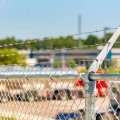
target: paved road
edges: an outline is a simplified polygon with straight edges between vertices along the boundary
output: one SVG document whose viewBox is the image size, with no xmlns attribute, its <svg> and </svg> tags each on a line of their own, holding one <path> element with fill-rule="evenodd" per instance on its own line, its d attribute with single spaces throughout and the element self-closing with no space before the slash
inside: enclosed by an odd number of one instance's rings
<svg viewBox="0 0 120 120">
<path fill-rule="evenodd" d="M 77 111 L 85 108 L 85 100 L 84 98 L 82 99 L 73 100 L 63 101 L 58 100 L 50 101 L 51 100 L 44 101 L 28 102 L 24 102 L 14 101 L 6 103 L 1 103 L 0 106 L 1 109 L 0 110 L 1 114 L 7 116 L 15 116 L 19 119 L 30 120 L 51 120 L 55 119 L 56 114 L 60 113 Z M 96 110 L 104 110 L 108 108 L 109 104 L 109 103 L 108 99 L 102 98 L 96 98 Z"/>
</svg>

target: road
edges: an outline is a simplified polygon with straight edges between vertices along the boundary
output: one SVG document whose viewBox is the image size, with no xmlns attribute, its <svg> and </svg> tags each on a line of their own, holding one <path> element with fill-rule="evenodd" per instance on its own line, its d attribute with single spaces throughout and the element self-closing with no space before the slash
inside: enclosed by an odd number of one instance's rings
<svg viewBox="0 0 120 120">
<path fill-rule="evenodd" d="M 62 101 L 58 100 L 47 100 L 43 101 L 29 102 L 25 102 L 13 101 L 5 103 L 0 103 L 0 111 L 1 115 L 6 116 L 14 116 L 18 119 L 23 120 L 51 120 L 55 119 L 56 114 L 61 113 L 67 113 L 80 110 L 85 108 L 85 99 L 83 98 L 79 99 L 73 100 Z M 107 98 L 103 97 L 101 98 L 97 97 L 96 100 L 96 110 L 104 110 L 108 108 L 109 104 L 109 100 Z"/>
</svg>

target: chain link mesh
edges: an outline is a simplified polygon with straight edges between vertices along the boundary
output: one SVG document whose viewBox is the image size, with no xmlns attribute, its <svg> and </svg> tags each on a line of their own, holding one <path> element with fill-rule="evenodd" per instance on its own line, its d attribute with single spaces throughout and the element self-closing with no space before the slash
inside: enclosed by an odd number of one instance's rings
<svg viewBox="0 0 120 120">
<path fill-rule="evenodd" d="M 91 64 L 93 60 L 88 61 L 84 59 L 78 62 L 82 62 L 82 66 L 80 68 L 77 64 L 74 69 L 72 68 L 52 68 L 48 67 L 44 68 L 36 67 L 21 67 L 16 65 L 12 66 L 7 66 L 5 65 L 0 67 L 0 73 L 6 75 L 1 77 L 0 86 L 0 107 L 1 105 L 0 113 L 2 117 L 12 117 L 15 119 L 35 120 L 37 119 L 50 120 L 57 119 L 55 120 L 60 120 L 64 119 L 67 120 L 71 119 L 80 120 L 85 120 L 85 82 L 78 77 L 62 77 L 63 74 L 67 74 L 69 75 L 75 73 L 79 73 L 79 75 L 85 73 L 87 69 L 86 65 L 86 61 L 89 65 Z M 95 94 L 96 105 L 95 110 L 96 108 L 96 119 L 99 120 L 111 120 L 120 119 L 119 110 L 119 97 L 120 83 L 117 81 L 105 81 L 99 80 L 101 81 L 96 81 L 96 90 L 94 96 Z M 110 66 L 107 65 L 109 61 L 110 60 L 107 60 L 107 64 L 100 67 L 97 73 L 119 73 L 119 67 L 114 64 Z M 20 76 L 17 78 L 12 77 L 8 76 L 11 74 L 14 75 L 19 73 L 20 74 L 24 74 L 27 76 L 25 77 Z M 45 76 L 37 78 L 38 73 L 44 74 Z M 60 74 L 62 76 L 56 77 L 58 76 L 52 76 L 53 74 L 57 74 L 56 75 Z M 32 77 L 26 77 L 30 74 L 35 75 Z"/>
<path fill-rule="evenodd" d="M 57 66 L 34 66 L 36 67 L 29 66 L 25 66 L 24 61 L 20 64 L 18 61 L 19 64 L 13 62 L 12 65 L 6 61 L 5 65 L 0 65 L 0 119 L 4 120 L 8 119 L 13 120 L 85 120 L 85 102 L 86 98 L 85 93 L 86 93 L 85 86 L 87 83 L 81 76 L 86 73 L 86 72 L 95 59 L 98 53 L 100 52 L 96 51 L 95 55 L 90 56 L 81 54 L 81 58 L 79 59 L 80 55 L 78 54 L 71 56 L 69 60 L 65 58 L 60 59 L 58 58 L 60 62 L 65 59 L 65 63 L 70 63 L 70 65 L 66 65 L 69 67 L 62 67 L 58 65 Z M 120 81 L 106 80 L 99 79 L 101 80 L 96 81 L 96 85 L 94 93 L 95 99 L 95 104 L 96 120 L 120 120 Z M 95 74 L 104 74 L 109 73 L 120 74 L 119 56 L 115 58 L 109 59 L 106 58 L 103 63 Z M 21 53 L 17 54 L 14 50 L 14 52 L 10 54 L 6 53 L 0 55 L 0 59 L 5 61 L 9 56 L 11 60 L 13 56 L 20 57 Z M 15 45 L 21 44 L 22 45 L 27 44 L 32 42 L 26 42 L 18 43 L 6 45 L 1 44 L 0 49 L 6 48 L 13 49 Z M 61 50 L 45 50 L 51 52 L 60 51 L 58 52 L 60 55 Z M 72 60 L 75 56 L 77 65 Z M 87 46 L 81 46 L 81 48 L 86 48 Z M 48 58 L 47 54 L 43 58 Z M 95 46 L 99 46 L 97 43 Z M 77 50 L 75 48 L 71 50 Z M 70 50 L 69 48 L 64 50 Z M 98 32 L 100 31 L 95 31 Z"/>
<path fill-rule="evenodd" d="M 2 80 L 1 78 L 0 87 L 0 102 L 1 108 L 0 110 L 1 116 L 6 116 L 10 117 L 12 116 L 16 118 L 17 119 L 52 119 L 66 119 L 71 118 L 71 115 L 77 118 L 78 114 L 83 114 L 78 112 L 81 109 L 83 109 L 83 113 L 84 113 L 85 102 L 85 98 L 84 83 L 78 83 L 76 82 L 80 79 L 76 78 L 59 77 L 46 77 L 36 78 L 36 77 L 31 78 L 27 77 L 27 74 L 31 74 L 34 70 L 34 77 L 38 72 L 46 75 L 51 73 L 50 72 L 58 74 L 68 74 L 76 72 L 76 70 L 72 69 L 66 69 L 68 70 L 62 69 L 44 68 L 40 68 L 28 67 L 28 68 L 13 66 L 1 66 L 0 69 L 1 74 L 3 73 L 7 73 L 5 77 L 4 75 Z M 26 77 L 22 77 L 14 78 L 9 77 L 9 73 L 10 75 L 12 73 L 13 75 L 18 73 L 21 74 L 26 74 Z M 69 115 L 64 115 L 65 113 Z M 81 85 L 81 87 L 78 86 Z"/>
</svg>

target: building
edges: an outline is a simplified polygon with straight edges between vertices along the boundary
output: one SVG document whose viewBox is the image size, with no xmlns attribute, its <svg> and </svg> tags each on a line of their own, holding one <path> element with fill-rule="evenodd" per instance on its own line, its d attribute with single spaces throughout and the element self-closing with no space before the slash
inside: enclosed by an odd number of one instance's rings
<svg viewBox="0 0 120 120">
<path fill-rule="evenodd" d="M 120 48 L 114 48 L 110 51 L 109 58 L 111 58 L 111 60 L 115 60 L 115 61 L 118 65 L 119 67 L 120 65 Z"/>
<path fill-rule="evenodd" d="M 19 54 L 24 54 L 26 57 L 26 61 L 27 65 L 32 66 L 36 65 L 37 63 L 37 59 L 36 58 L 32 58 L 30 57 L 31 51 L 32 50 L 19 50 L 19 52 L 18 50 Z"/>
<path fill-rule="evenodd" d="M 71 60 L 73 60 L 80 66 L 84 64 L 86 64 L 86 62 L 92 62 L 96 57 L 99 53 L 103 47 L 99 47 L 98 49 L 79 49 L 67 50 L 63 49 L 59 50 L 41 50 L 37 51 L 37 50 L 32 51 L 30 50 L 19 50 L 20 55 L 21 54 L 25 54 L 27 57 L 26 61 L 28 65 L 32 65 L 33 66 L 37 64 L 46 65 L 53 65 L 55 61 L 55 60 L 59 60 L 59 63 L 63 66 L 68 66 L 68 65 Z M 111 62 L 113 59 L 117 59 L 116 60 L 119 66 L 120 64 L 120 48 L 112 48 L 112 49 L 109 53 L 107 57 Z"/>
<path fill-rule="evenodd" d="M 62 49 L 60 50 L 46 50 L 32 51 L 30 55 L 32 59 L 33 58 L 36 58 L 38 63 L 41 64 L 45 64 L 50 65 L 54 64 L 55 59 L 56 60 L 59 60 L 60 64 L 64 67 L 64 66 L 68 66 L 69 62 L 72 60 L 73 60 L 77 63 L 75 64 L 82 65 L 84 61 L 91 61 L 96 58 L 96 57 L 99 52 L 99 50 L 95 49 L 80 49 L 68 50 Z"/>
</svg>

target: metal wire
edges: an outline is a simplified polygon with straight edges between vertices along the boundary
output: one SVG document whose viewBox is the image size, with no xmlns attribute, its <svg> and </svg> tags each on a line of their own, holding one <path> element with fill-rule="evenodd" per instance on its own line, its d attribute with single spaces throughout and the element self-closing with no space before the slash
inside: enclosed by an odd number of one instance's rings
<svg viewBox="0 0 120 120">
<path fill-rule="evenodd" d="M 66 69 L 58 67 L 59 68 L 54 68 L 54 66 L 50 67 L 44 67 L 22 66 L 25 64 L 0 65 L 0 108 L 1 106 L 0 113 L 0 119 L 18 119 L 23 120 L 21 119 L 38 120 L 55 120 L 53 119 L 59 120 L 63 119 L 64 120 L 85 120 L 85 99 L 88 99 L 85 96 L 85 84 L 88 84 L 88 81 L 84 81 L 82 76 L 88 69 L 85 63 L 88 62 L 94 61 L 94 58 L 88 57 L 86 58 L 82 58 L 83 66 L 77 64 L 75 68 L 69 67 Z M 96 73 L 92 74 L 99 77 L 99 81 L 96 80 L 96 92 L 91 96 L 95 98 L 96 107 L 94 108 L 96 112 L 96 120 L 111 120 L 120 119 L 120 100 L 119 96 L 120 90 L 120 81 L 113 81 L 113 76 L 119 78 L 119 64 L 114 65 L 114 64 L 104 66 L 100 66 L 98 72 L 101 72 L 96 75 Z M 17 55 L 21 54 L 13 54 L 9 55 L 9 54 L 4 55 L 3 53 L 0 57 L 9 57 Z M 106 80 L 102 79 L 105 77 L 105 72 L 107 76 Z M 88 34 L 93 32 L 87 32 L 82 34 Z M 93 31 L 96 32 L 104 31 L 105 30 Z M 107 59 L 108 62 L 111 62 L 110 59 Z M 92 79 L 95 79 L 95 76 L 93 76 Z M 115 27 L 110 30 L 116 29 Z M 120 43 L 120 42 L 116 42 L 116 44 Z M 8 44 L 11 46 L 14 44 Z M 120 58 L 115 58 L 116 60 Z M 114 75 L 113 73 L 118 73 Z M 109 82 L 111 77 L 111 82 Z M 75 34 L 76 35 L 81 35 L 79 34 Z M 8 45 L 4 46 L 8 47 Z M 29 43 L 24 43 L 27 44 Z M 91 46 L 93 45 L 88 45 Z"/>
<path fill-rule="evenodd" d="M 8 44 L 0 45 L 0 48 L 8 47 L 17 46 L 15 45 L 20 45 L 29 44 L 33 42 L 37 42 L 39 40 L 33 40 L 29 41 L 24 41 L 26 42 L 23 41 L 20 43 L 17 42 L 13 44 Z M 87 32 L 82 33 L 78 34 L 67 35 L 63 35 L 63 37 L 72 36 L 77 36 L 86 34 L 90 34 L 104 31 L 104 29 L 100 29 L 102 30 L 98 30 Z M 119 27 L 115 27 L 111 28 L 106 29 L 109 31 L 110 30 L 114 30 L 118 28 Z M 52 37 L 48 37 L 47 39 L 51 38 Z M 94 46 L 92 45 L 87 45 L 90 46 Z M 96 43 L 96 45 L 97 45 L 97 44 Z"/>
<path fill-rule="evenodd" d="M 84 117 L 84 113 L 85 101 L 84 97 L 80 97 L 79 94 L 79 90 L 75 89 L 74 94 L 72 90 L 71 93 L 70 91 L 71 95 L 76 95 L 76 97 L 71 99 L 65 100 L 59 100 L 59 97 L 63 95 L 63 93 L 66 94 L 64 87 L 66 83 L 67 88 L 70 88 L 71 83 L 76 83 L 77 81 L 77 79 L 73 81 L 73 80 L 68 79 L 69 77 L 63 80 L 62 81 L 60 76 L 60 78 L 58 77 L 55 78 L 51 76 L 53 80 L 48 79 L 44 78 L 40 79 L 36 79 L 35 77 L 32 79 L 28 78 L 27 76 L 24 78 L 23 79 L 19 78 L 14 79 L 6 76 L 6 78 L 5 80 L 3 79 L 2 85 L 4 85 L 5 81 L 9 83 L 9 85 L 12 84 L 11 89 L 9 90 L 12 94 L 13 92 L 13 86 L 15 81 L 17 90 L 22 89 L 22 85 L 19 89 L 19 85 L 21 83 L 21 79 L 23 84 L 30 84 L 31 86 L 38 85 L 39 83 L 40 87 L 37 89 L 39 90 L 43 89 L 42 90 L 42 94 L 43 92 L 44 94 L 45 88 L 42 89 L 42 84 L 43 82 L 46 87 L 47 85 L 47 81 L 48 83 L 50 82 L 51 87 L 55 84 L 54 88 L 55 87 L 57 90 L 59 85 L 59 89 L 64 90 L 61 92 L 63 92 L 60 96 L 56 96 L 56 98 L 54 101 L 52 98 L 48 99 L 44 98 L 40 98 L 40 101 L 37 97 L 37 101 L 31 101 L 25 102 L 27 101 L 27 97 L 25 100 L 20 95 L 21 102 L 19 101 L 19 97 L 4 103 L 0 103 L 2 111 L 0 111 L 1 112 L 3 116 L 7 116 L 7 113 L 15 114 L 15 116 L 18 120 L 18 118 L 25 119 L 36 119 L 34 120 L 41 119 L 55 119 L 57 118 L 58 120 L 64 116 L 65 118 L 63 119 L 67 119 L 68 116 L 68 118 L 72 119 L 76 118 L 76 120 L 83 119 L 81 120 L 85 120 Z M 112 104 L 108 95 L 107 91 L 105 91 L 103 95 L 96 93 L 96 105 L 97 103 L 96 109 L 100 116 L 102 120 L 104 120 L 106 114 L 107 119 L 112 119 L 110 115 L 113 115 L 117 117 L 116 113 L 110 113 L 109 112 L 111 110 L 114 112 L 115 112 L 115 110 L 110 108 L 110 110 L 108 108 L 113 105 Z M 28 75 L 27 73 L 28 69 L 30 71 L 29 74 L 32 74 L 32 71 L 36 71 L 34 69 L 34 67 L 26 68 L 20 68 L 15 65 L 16 68 L 14 69 L 9 66 L 9 70 L 5 64 L 1 69 L 3 72 L 3 74 L 5 70 L 8 75 L 9 73 L 9 72 L 14 75 L 15 75 L 15 71 L 16 72 L 20 74 L 20 70 L 23 72 L 21 73 Z M 116 86 L 117 89 L 119 89 L 118 84 L 115 82 L 113 82 L 109 90 L 114 97 L 112 87 L 113 89 L 113 85 Z M 48 70 L 43 68 L 41 71 L 39 68 L 38 71 L 40 70 L 40 74 L 43 71 L 47 74 Z M 24 89 L 31 91 L 31 94 L 34 95 L 29 87 Z M 103 87 L 104 88 L 105 88 L 103 84 L 101 84 L 101 91 Z M 113 100 L 118 101 L 117 98 L 115 98 L 113 97 Z M 74 114 L 74 118 L 70 115 L 72 115 L 73 112 Z M 70 70 L 67 70 L 66 73 L 69 73 Z M 35 72 L 34 76 L 38 73 L 36 72 Z M 83 95 L 84 93 L 84 86 L 83 88 Z M 57 74 L 57 71 L 53 73 Z M 64 115 L 67 114 L 67 117 Z M 60 70 L 61 72 L 64 70 Z M 83 110 L 82 112 L 79 110 Z M 18 81 L 19 84 L 17 84 Z M 7 94 L 4 95 L 7 96 Z M 34 84 L 32 83 L 35 82 Z M 0 72 L 1 74 L 1 70 Z"/>
</svg>

